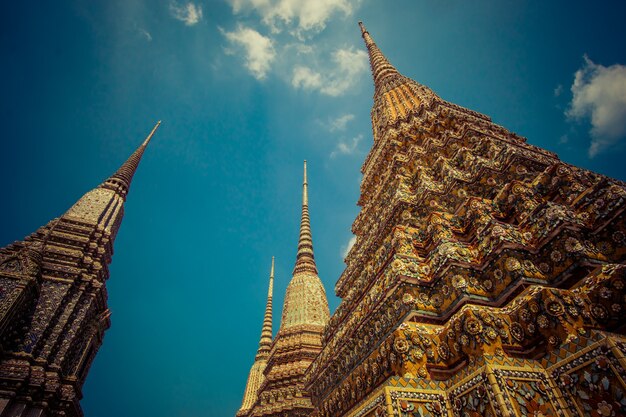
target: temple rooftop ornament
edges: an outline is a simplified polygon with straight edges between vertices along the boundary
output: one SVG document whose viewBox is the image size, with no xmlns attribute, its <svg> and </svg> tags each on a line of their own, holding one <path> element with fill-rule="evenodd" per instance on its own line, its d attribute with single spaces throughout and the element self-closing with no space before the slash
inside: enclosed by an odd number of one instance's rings
<svg viewBox="0 0 626 417">
<path fill-rule="evenodd" d="M 359 24 L 363 38 L 369 54 L 371 70 L 375 86 L 380 86 L 385 78 L 396 76 L 401 76 L 401 75 L 392 64 L 390 64 L 386 57 L 382 53 L 375 43 L 362 22 L 359 22 Z"/>
<path fill-rule="evenodd" d="M 109 178 L 100 186 L 103 188 L 109 188 L 115 190 L 117 190 L 125 197 L 132 181 L 132 179 L 137 169 L 144 152 L 162 121 L 159 120 L 153 128 L 152 130 L 143 142 L 121 167 Z"/>
<path fill-rule="evenodd" d="M 300 325 L 325 325 L 329 318 L 329 313 L 325 291 L 319 277 L 314 257 L 308 203 L 307 165 L 304 160 L 302 208 L 300 231 L 295 265 L 292 278 L 285 297 L 281 327 L 285 329 Z"/>
<path fill-rule="evenodd" d="M 265 378 L 264 373 L 272 344 L 272 337 L 273 333 L 272 326 L 272 304 L 274 273 L 274 257 L 272 257 L 268 291 L 265 313 L 258 350 L 253 364 L 249 373 L 241 407 L 237 413 L 237 416 L 246 416 L 258 398 L 258 391 Z"/>
</svg>

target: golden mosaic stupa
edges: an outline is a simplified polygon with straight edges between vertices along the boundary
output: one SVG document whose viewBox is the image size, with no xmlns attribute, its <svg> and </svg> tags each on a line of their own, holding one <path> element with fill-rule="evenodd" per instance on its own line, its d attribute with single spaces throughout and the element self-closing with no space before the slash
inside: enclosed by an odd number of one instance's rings
<svg viewBox="0 0 626 417">
<path fill-rule="evenodd" d="M 527 143 L 525 139 L 493 123 L 489 117 L 443 100 L 429 88 L 400 74 L 381 52 L 364 26 L 359 24 L 369 55 L 375 90 L 371 114 L 374 144 L 362 167 L 360 211 L 351 228 L 357 238 L 345 261 L 347 265 L 334 290 L 342 301 L 330 320 L 319 299 L 324 295 L 313 260 L 305 189 L 301 237 L 294 276 L 287 293 L 281 328 L 270 349 L 262 382 L 256 394 L 247 390 L 240 415 L 337 417 L 408 416 L 594 416 L 626 416 L 626 341 L 622 317 L 626 309 L 626 223 L 626 184 L 560 161 L 555 154 Z"/>
<path fill-rule="evenodd" d="M 236 416 L 309 416 L 313 410 L 311 399 L 304 387 L 304 379 L 307 369 L 320 352 L 322 345 L 322 335 L 330 316 L 325 290 L 319 277 L 314 257 L 308 202 L 307 164 L 304 160 L 304 170 L 301 224 L 295 265 L 292 278 L 286 290 L 280 327 L 276 338 L 272 341 L 272 293 L 274 269 L 274 259 L 270 276 L 270 288 L 259 348 L 255 361 L 250 372 L 242 404 Z"/>
</svg>

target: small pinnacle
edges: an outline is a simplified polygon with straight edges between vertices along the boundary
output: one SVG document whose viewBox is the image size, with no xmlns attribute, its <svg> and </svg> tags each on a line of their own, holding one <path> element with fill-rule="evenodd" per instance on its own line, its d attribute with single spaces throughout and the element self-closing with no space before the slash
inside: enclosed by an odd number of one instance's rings
<svg viewBox="0 0 626 417">
<path fill-rule="evenodd" d="M 155 125 L 150 133 L 146 138 L 142 144 L 143 147 L 146 147 L 152 138 L 154 134 L 159 127 L 161 123 L 161 120 L 159 120 Z"/>
<path fill-rule="evenodd" d="M 294 273 L 307 271 L 312 273 L 317 274 L 317 270 L 315 264 L 313 252 L 309 214 L 308 209 L 308 193 L 307 170 L 307 160 L 304 161 L 303 178 L 302 203 L 302 213 L 300 229 L 300 235 L 298 245 L 298 250 L 296 260 L 296 264 L 294 269 Z"/>
<path fill-rule="evenodd" d="M 143 142 L 115 173 L 104 182 L 100 187 L 108 188 L 118 192 L 125 198 L 136 170 L 141 160 L 141 158 L 148 144 L 158 128 L 161 122 L 159 120 L 155 125 L 149 134 Z"/>
<path fill-rule="evenodd" d="M 303 200 L 302 202 L 303 206 L 308 206 L 308 191 L 307 170 L 307 164 L 306 160 L 304 160 L 303 179 Z"/>
<path fill-rule="evenodd" d="M 308 161 L 304 160 L 304 169 L 303 184 L 307 184 L 307 162 Z"/>
<path fill-rule="evenodd" d="M 364 25 L 362 21 L 359 21 L 358 24 L 361 30 L 362 35 L 366 33 L 367 31 L 367 30 Z"/>
<path fill-rule="evenodd" d="M 382 79 L 394 75 L 399 75 L 398 71 L 393 67 L 382 53 L 363 24 L 359 22 L 362 34 L 362 37 L 367 48 L 369 57 L 372 74 L 375 86 L 375 89 L 380 88 Z"/>
</svg>

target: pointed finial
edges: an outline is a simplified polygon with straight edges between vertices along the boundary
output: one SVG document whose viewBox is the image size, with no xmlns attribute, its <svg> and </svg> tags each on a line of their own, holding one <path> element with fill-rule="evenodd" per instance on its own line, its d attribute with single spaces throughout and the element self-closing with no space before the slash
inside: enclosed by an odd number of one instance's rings
<svg viewBox="0 0 626 417">
<path fill-rule="evenodd" d="M 308 161 L 304 160 L 303 179 L 303 205 L 308 205 L 308 191 L 307 172 L 307 162 Z"/>
<path fill-rule="evenodd" d="M 268 290 L 268 298 L 271 298 L 273 293 L 273 289 L 274 271 L 274 267 L 275 259 L 273 255 L 272 258 L 270 275 L 270 282 Z"/>
<path fill-rule="evenodd" d="M 379 49 L 362 22 L 359 22 L 359 26 L 366 46 L 368 50 L 369 57 L 372 74 L 374 81 L 375 87 L 378 88 L 381 86 L 381 81 L 385 78 L 392 75 L 400 75 L 398 71 L 389 62 Z"/>
<path fill-rule="evenodd" d="M 259 346 L 256 357 L 256 360 L 266 358 L 269 356 L 269 352 L 271 348 L 273 331 L 272 326 L 272 304 L 273 292 L 274 270 L 274 257 L 272 257 L 271 269 L 270 271 L 268 291 L 266 307 Z"/>
<path fill-rule="evenodd" d="M 111 189 L 115 191 L 125 199 L 126 196 L 136 170 L 141 160 L 141 158 L 148 144 L 160 125 L 161 121 L 158 121 L 144 141 L 116 172 L 99 187 Z"/>
<path fill-rule="evenodd" d="M 367 30 L 364 25 L 362 21 L 359 21 L 358 24 L 361 30 L 362 36 L 366 33 L 367 33 Z"/>
<path fill-rule="evenodd" d="M 159 120 L 155 125 L 150 133 L 146 138 L 142 144 L 141 146 L 146 147 L 152 138 L 156 131 L 160 126 L 161 122 L 161 120 Z"/>
<path fill-rule="evenodd" d="M 307 162 L 305 159 L 304 163 L 302 205 L 302 213 L 300 229 L 300 235 L 298 244 L 298 248 L 296 264 L 294 270 L 294 274 L 298 272 L 310 272 L 318 275 L 314 258 L 308 204 L 308 191 L 307 168 Z"/>
</svg>

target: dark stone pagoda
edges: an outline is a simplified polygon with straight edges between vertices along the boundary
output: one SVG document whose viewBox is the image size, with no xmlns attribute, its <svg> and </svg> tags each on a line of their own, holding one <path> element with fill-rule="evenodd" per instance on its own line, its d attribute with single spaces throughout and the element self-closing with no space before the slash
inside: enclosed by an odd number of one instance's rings
<svg viewBox="0 0 626 417">
<path fill-rule="evenodd" d="M 141 145 L 115 173 L 98 187 L 88 192 L 63 215 L 51 221 L 23 240 L 0 249 L 0 417 L 79 417 L 83 415 L 80 404 L 81 389 L 93 360 L 102 342 L 105 330 L 110 326 L 106 287 L 115 238 L 123 218 L 125 201 L 132 179 L 147 146 L 159 125 L 160 121 Z"/>
</svg>

